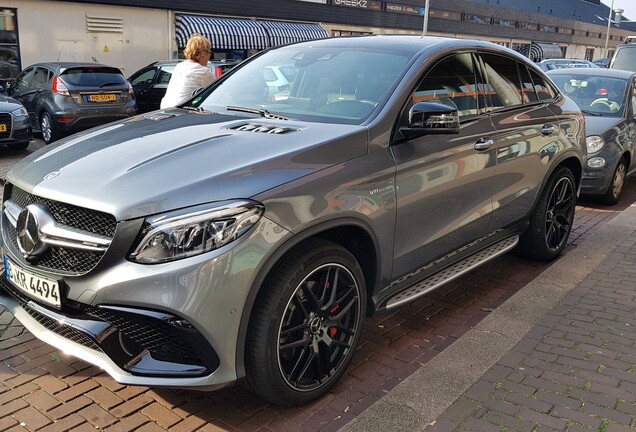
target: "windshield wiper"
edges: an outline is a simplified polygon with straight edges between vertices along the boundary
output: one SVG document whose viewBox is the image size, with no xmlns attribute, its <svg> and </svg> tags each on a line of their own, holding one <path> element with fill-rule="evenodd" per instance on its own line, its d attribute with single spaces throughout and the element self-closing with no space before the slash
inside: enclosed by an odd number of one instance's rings
<svg viewBox="0 0 636 432">
<path fill-rule="evenodd" d="M 602 116 L 602 114 L 600 113 L 587 110 L 581 110 L 582 113 L 587 115 L 596 116 Z"/>
<path fill-rule="evenodd" d="M 270 119 L 285 120 L 289 120 L 289 117 L 279 114 L 271 113 L 267 110 L 263 109 L 258 109 L 245 107 L 231 106 L 226 106 L 226 110 L 231 111 L 247 112 L 248 113 L 258 114 L 262 117 Z"/>
</svg>

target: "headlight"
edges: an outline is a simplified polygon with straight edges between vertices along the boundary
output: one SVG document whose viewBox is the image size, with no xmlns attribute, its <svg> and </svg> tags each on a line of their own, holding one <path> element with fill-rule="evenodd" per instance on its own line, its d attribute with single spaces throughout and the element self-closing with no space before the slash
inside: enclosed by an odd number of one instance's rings
<svg viewBox="0 0 636 432">
<path fill-rule="evenodd" d="M 264 209 L 262 205 L 256 202 L 245 200 L 217 203 L 212 207 L 208 205 L 189 208 L 153 216 L 146 219 L 140 235 L 140 239 L 133 252 L 129 255 L 129 259 L 136 262 L 146 264 L 152 264 L 176 260 L 201 254 L 221 247 L 237 239 L 251 228 L 260 218 Z"/>
<path fill-rule="evenodd" d="M 28 113 L 25 107 L 21 107 L 11 112 L 12 115 L 16 117 L 27 117 L 28 115 Z"/>
<path fill-rule="evenodd" d="M 595 157 L 588 159 L 587 164 L 590 168 L 602 168 L 605 164 L 605 159 L 601 157 Z"/>
<path fill-rule="evenodd" d="M 592 154 L 597 152 L 601 150 L 605 143 L 604 139 L 602 137 L 598 136 L 588 136 L 586 139 L 587 150 L 588 154 Z"/>
</svg>

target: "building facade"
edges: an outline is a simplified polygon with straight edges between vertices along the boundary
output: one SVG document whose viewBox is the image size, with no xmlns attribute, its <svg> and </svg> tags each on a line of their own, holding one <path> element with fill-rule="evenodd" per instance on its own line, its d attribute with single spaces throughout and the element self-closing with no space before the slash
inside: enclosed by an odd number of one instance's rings
<svg viewBox="0 0 636 432">
<path fill-rule="evenodd" d="M 424 0 L 257 0 L 183 0 L 177 3 L 170 0 L 0 0 L 0 14 L 3 26 L 0 30 L 0 73 L 4 79 L 14 76 L 24 67 L 40 61 L 80 61 L 99 62 L 122 68 L 126 76 L 154 61 L 179 57 L 186 40 L 193 31 L 203 33 L 214 41 L 214 58 L 244 58 L 262 49 L 283 43 L 323 36 L 342 36 L 364 34 L 422 34 L 423 28 Z M 611 55 L 615 46 L 634 32 L 612 25 L 606 48 L 607 20 L 598 17 L 608 16 L 609 9 L 595 0 L 562 0 L 558 2 L 563 12 L 558 16 L 538 5 L 537 12 L 513 9 L 515 0 L 451 1 L 431 0 L 427 34 L 434 35 L 487 40 L 531 53 L 533 45 L 553 48 L 541 50 L 539 56 L 597 59 Z M 571 18 L 567 12 L 570 2 L 575 12 Z"/>
</svg>

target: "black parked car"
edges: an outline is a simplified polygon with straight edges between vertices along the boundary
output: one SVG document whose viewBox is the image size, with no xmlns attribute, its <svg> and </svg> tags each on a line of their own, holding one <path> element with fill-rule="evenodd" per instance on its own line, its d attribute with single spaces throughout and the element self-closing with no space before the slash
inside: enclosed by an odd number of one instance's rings
<svg viewBox="0 0 636 432">
<path fill-rule="evenodd" d="M 12 150 L 23 150 L 27 148 L 32 138 L 32 130 L 27 111 L 21 103 L 12 98 L 4 96 L 0 96 L 0 144 L 5 145 Z"/>
<path fill-rule="evenodd" d="M 586 118 L 586 127 L 588 159 L 584 169 L 581 187 L 581 193 L 595 196 L 608 205 L 618 203 L 623 188 L 625 177 L 636 171 L 636 162 L 633 157 L 636 140 L 636 82 L 636 73 L 622 70 L 597 68 L 595 69 L 563 69 L 547 72 L 560 89 L 578 104 Z"/>
<path fill-rule="evenodd" d="M 129 81 L 133 87 L 138 107 L 138 112 L 142 113 L 159 109 L 161 101 L 164 96 L 173 71 L 176 64 L 184 60 L 169 60 L 154 62 L 136 72 L 129 77 Z M 213 60 L 208 62 L 208 66 L 214 71 L 216 78 L 220 77 L 228 70 L 232 68 L 240 62 L 240 60 Z"/>
<path fill-rule="evenodd" d="M 27 67 L 6 90 L 7 94 L 21 102 L 27 110 L 34 129 L 41 132 L 44 141 L 48 144 L 66 135 L 116 120 L 126 118 L 136 114 L 137 110 L 132 88 L 118 68 L 99 64 L 85 63 L 56 62 L 58 63 L 40 63 Z"/>
</svg>

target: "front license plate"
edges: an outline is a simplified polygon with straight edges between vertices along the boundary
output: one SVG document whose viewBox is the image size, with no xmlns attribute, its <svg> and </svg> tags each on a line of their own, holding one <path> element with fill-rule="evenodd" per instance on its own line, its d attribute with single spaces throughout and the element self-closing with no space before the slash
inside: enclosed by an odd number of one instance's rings
<svg viewBox="0 0 636 432">
<path fill-rule="evenodd" d="M 61 305 L 59 285 L 57 281 L 39 277 L 21 268 L 6 257 L 4 257 L 5 272 L 7 279 L 15 286 L 27 295 L 42 302 L 59 308 Z"/>
<path fill-rule="evenodd" d="M 87 98 L 89 102 L 103 102 L 116 101 L 118 97 L 114 94 L 100 94 L 98 95 L 88 95 Z"/>
<path fill-rule="evenodd" d="M 7 125 L 5 124 L 0 124 L 0 132 L 6 132 L 7 130 Z"/>
</svg>

